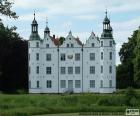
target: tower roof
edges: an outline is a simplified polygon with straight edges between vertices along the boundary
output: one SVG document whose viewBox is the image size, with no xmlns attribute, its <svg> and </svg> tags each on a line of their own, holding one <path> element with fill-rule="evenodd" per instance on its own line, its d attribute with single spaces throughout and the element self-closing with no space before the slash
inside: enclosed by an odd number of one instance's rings
<svg viewBox="0 0 140 116">
<path fill-rule="evenodd" d="M 110 21 L 107 16 L 107 10 L 105 13 L 106 15 L 104 19 L 103 23 L 110 23 Z"/>
<path fill-rule="evenodd" d="M 35 11 L 34 13 L 34 18 L 32 22 L 32 24 L 37 24 L 37 22 L 35 18 Z"/>
</svg>

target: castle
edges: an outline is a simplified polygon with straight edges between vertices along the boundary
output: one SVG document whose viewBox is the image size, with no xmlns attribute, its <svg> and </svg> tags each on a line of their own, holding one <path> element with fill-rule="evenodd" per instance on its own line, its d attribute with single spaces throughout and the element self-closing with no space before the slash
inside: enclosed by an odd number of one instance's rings
<svg viewBox="0 0 140 116">
<path fill-rule="evenodd" d="M 110 24 L 110 20 L 107 16 L 107 11 L 106 15 L 103 21 L 103 31 L 100 38 L 96 36 L 93 31 L 84 45 L 79 38 L 75 38 L 70 31 L 64 40 L 61 43 L 58 38 L 55 38 L 55 36 L 51 36 L 49 28 L 47 24 L 44 33 L 44 39 L 41 39 L 38 33 L 38 24 L 35 18 L 35 13 L 34 18 L 31 25 L 31 33 L 28 44 L 28 56 L 29 72 L 28 70 L 29 76 L 29 93 L 62 93 L 71 91 L 75 93 L 91 92 L 98 93 L 111 93 L 116 91 L 116 76 L 115 53 L 116 55 L 115 47 L 115 43 L 112 32 L 113 30 Z"/>
</svg>

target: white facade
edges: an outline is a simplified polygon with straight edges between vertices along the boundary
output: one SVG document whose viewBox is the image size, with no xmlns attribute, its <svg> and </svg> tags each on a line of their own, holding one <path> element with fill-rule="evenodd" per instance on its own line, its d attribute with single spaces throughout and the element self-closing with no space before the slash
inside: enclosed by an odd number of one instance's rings
<svg viewBox="0 0 140 116">
<path fill-rule="evenodd" d="M 110 25 L 110 21 L 111 20 L 107 19 L 107 13 L 103 23 L 103 32 L 100 38 L 95 36 L 96 35 L 92 32 L 89 38 L 84 45 L 82 44 L 79 39 L 73 36 L 71 30 L 65 39 L 62 44 L 53 36 L 52 38 L 50 35 L 50 29 L 46 26 L 44 33 L 44 39 L 40 39 L 38 32 L 38 26 L 37 22 L 34 17 L 32 24 L 32 32 L 29 41 L 29 62 L 29 93 L 63 93 L 68 91 L 72 91 L 75 93 L 89 92 L 102 93 L 111 93 L 116 91 L 116 77 L 115 54 L 115 43 L 112 34 L 112 29 Z"/>
</svg>

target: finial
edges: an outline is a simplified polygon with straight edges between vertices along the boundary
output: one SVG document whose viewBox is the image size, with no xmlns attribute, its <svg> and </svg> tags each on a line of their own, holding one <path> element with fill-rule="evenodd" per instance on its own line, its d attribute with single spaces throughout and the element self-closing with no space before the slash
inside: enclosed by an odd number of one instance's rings
<svg viewBox="0 0 140 116">
<path fill-rule="evenodd" d="M 48 19 L 46 15 L 46 24 L 48 27 Z"/>
<path fill-rule="evenodd" d="M 107 18 L 107 8 L 105 13 L 106 15 Z"/>
<path fill-rule="evenodd" d="M 71 30 L 70 29 L 69 34 L 72 34 Z"/>
<path fill-rule="evenodd" d="M 34 21 L 35 19 L 35 9 L 34 11 Z"/>
</svg>

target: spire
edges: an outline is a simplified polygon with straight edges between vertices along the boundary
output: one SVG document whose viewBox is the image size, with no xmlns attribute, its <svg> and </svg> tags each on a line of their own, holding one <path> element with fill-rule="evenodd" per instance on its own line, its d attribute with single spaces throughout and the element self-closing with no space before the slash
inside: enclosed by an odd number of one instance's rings
<svg viewBox="0 0 140 116">
<path fill-rule="evenodd" d="M 105 12 L 105 17 L 103 23 L 103 30 L 102 37 L 108 37 L 106 38 L 111 37 L 112 37 L 112 28 L 110 24 L 110 19 L 109 21 L 108 15 L 107 8 Z"/>
<path fill-rule="evenodd" d="M 50 30 L 48 26 L 48 18 L 46 18 L 46 27 L 44 31 L 44 37 L 45 39 L 46 35 L 50 35 Z"/>
<path fill-rule="evenodd" d="M 34 13 L 34 18 L 32 22 L 32 33 L 38 33 L 38 26 L 37 22 L 35 18 L 35 10 Z"/>
</svg>

